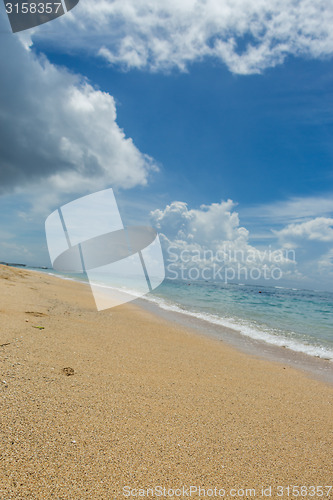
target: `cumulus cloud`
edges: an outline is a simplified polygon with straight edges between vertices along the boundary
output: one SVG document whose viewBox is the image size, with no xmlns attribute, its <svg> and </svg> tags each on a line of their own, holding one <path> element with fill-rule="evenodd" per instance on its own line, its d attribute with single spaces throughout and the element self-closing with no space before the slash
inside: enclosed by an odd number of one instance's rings
<svg viewBox="0 0 333 500">
<path fill-rule="evenodd" d="M 198 209 L 188 209 L 187 204 L 183 202 L 176 201 L 167 206 L 164 210 L 157 209 L 151 213 L 152 220 L 157 228 L 163 233 L 167 233 L 169 237 L 175 240 L 184 240 L 204 246 L 217 246 L 221 241 L 243 239 L 247 239 L 248 235 L 248 231 L 244 228 L 239 226 L 239 218 L 237 213 L 232 211 L 236 204 L 231 200 L 228 201 L 209 205 L 203 205 Z"/>
<path fill-rule="evenodd" d="M 75 46 L 79 49 L 83 47 L 98 54 L 112 64 L 120 64 L 127 68 L 148 68 L 154 71 L 170 69 L 174 67 L 184 70 L 190 63 L 209 57 L 224 62 L 233 73 L 242 74 L 258 73 L 269 67 L 282 63 L 288 55 L 318 58 L 331 56 L 333 52 L 333 4 L 330 0 L 228 0 L 170 0 L 100 0 L 81 0 L 80 4 L 69 14 L 61 19 L 58 25 L 63 25 L 72 32 L 71 47 Z M 39 34 L 47 38 L 51 27 L 47 26 Z"/>
<path fill-rule="evenodd" d="M 42 188 L 46 197 L 52 197 L 52 192 L 77 193 L 102 188 L 108 185 L 125 188 L 146 184 L 150 171 L 156 168 L 152 159 L 138 150 L 131 138 L 127 138 L 123 130 L 118 126 L 115 102 L 112 96 L 95 88 L 83 78 L 49 63 L 45 57 L 38 57 L 28 48 L 23 46 L 16 36 L 11 36 L 0 48 L 0 54 L 2 62 L 2 72 L 0 84 L 0 116 L 1 136 L 0 155 L 1 159 L 0 182 L 2 193 L 28 185 Z"/>
<path fill-rule="evenodd" d="M 180 277 L 179 270 L 185 269 L 189 272 L 184 276 L 195 277 L 191 269 L 200 269 L 200 278 L 209 279 L 226 279 L 226 274 L 234 279 L 246 280 L 249 276 L 252 280 L 261 279 L 280 279 L 282 275 L 286 278 L 300 276 L 296 268 L 295 256 L 292 250 L 272 249 L 271 247 L 258 249 L 249 243 L 249 231 L 240 225 L 239 217 L 235 209 L 235 204 L 232 200 L 208 205 L 203 205 L 198 209 L 189 209 L 186 203 L 178 201 L 173 202 L 162 210 L 158 209 L 151 212 L 152 222 L 160 234 L 167 262 L 167 270 L 172 277 Z M 210 269 L 214 273 L 209 273 Z"/>
<path fill-rule="evenodd" d="M 333 242 L 333 218 L 317 217 L 317 218 L 298 224 L 290 224 L 281 230 L 275 232 L 281 241 L 296 245 L 295 244 L 303 240 L 306 240 L 322 242 Z"/>
<path fill-rule="evenodd" d="M 333 270 L 333 218 L 323 217 L 317 217 L 305 222 L 289 224 L 280 231 L 273 231 L 278 238 L 281 245 L 286 248 L 292 248 L 297 249 L 297 254 L 301 259 L 304 270 L 304 274 L 313 278 L 313 281 L 319 281 L 320 286 L 326 286 L 328 290 L 332 288 Z"/>
</svg>

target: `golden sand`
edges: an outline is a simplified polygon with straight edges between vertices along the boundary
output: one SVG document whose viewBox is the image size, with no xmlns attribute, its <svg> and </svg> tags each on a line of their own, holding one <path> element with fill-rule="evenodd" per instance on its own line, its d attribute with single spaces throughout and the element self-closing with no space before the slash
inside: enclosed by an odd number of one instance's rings
<svg viewBox="0 0 333 500">
<path fill-rule="evenodd" d="M 0 499 L 122 499 L 130 486 L 134 493 L 140 493 L 138 488 L 161 487 L 170 488 L 195 487 L 225 489 L 225 498 L 250 498 L 250 493 L 241 495 L 242 489 L 255 488 L 256 498 L 261 498 L 261 488 L 272 486 L 272 498 L 288 498 L 287 493 L 279 497 L 277 486 L 319 486 L 332 484 L 333 388 L 287 366 L 258 359 L 239 352 L 219 341 L 200 336 L 131 305 L 127 305 L 97 313 L 88 286 L 36 273 L 0 266 L 1 305 L 0 356 L 1 441 Z M 193 491 L 191 498 L 204 498 Z M 333 492 L 325 498 L 333 498 Z"/>
</svg>

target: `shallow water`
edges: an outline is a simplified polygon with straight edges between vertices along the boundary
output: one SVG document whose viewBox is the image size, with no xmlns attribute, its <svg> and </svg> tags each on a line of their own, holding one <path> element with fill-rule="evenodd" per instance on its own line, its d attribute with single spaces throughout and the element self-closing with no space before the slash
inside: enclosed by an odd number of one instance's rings
<svg viewBox="0 0 333 500">
<path fill-rule="evenodd" d="M 264 341 L 274 345 L 286 347 L 295 351 L 326 359 L 333 360 L 333 293 L 320 291 L 290 288 L 241 284 L 225 284 L 220 282 L 188 281 L 166 279 L 160 286 L 143 298 L 156 304 L 163 309 L 178 312 L 207 321 L 212 324 L 224 326 L 236 330 L 245 336 Z M 136 294 L 134 285 L 132 290 L 124 289 L 119 281 L 114 287 L 133 294 L 134 298 Z M 73 279 L 79 281 L 87 281 L 83 275 L 66 275 L 67 279 Z M 52 270 L 39 270 L 51 274 L 62 275 Z M 107 281 L 100 282 L 107 286 Z"/>
<path fill-rule="evenodd" d="M 215 283 L 198 281 L 189 283 L 184 281 L 166 280 L 163 284 L 145 298 L 155 302 L 161 307 L 180 312 L 203 319 L 212 323 L 235 329 L 244 335 L 280 346 L 284 346 L 296 351 L 333 360 L 333 293 L 319 291 L 290 289 L 279 287 L 266 287 L 262 286 Z"/>
</svg>

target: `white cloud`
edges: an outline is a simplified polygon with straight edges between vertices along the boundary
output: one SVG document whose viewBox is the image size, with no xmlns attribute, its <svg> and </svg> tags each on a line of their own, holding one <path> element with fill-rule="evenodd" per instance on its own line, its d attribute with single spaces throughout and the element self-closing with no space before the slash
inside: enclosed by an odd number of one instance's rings
<svg viewBox="0 0 333 500">
<path fill-rule="evenodd" d="M 108 185 L 125 188 L 146 184 L 150 172 L 156 168 L 152 159 L 138 150 L 131 138 L 127 138 L 123 130 L 118 126 L 115 102 L 112 96 L 95 88 L 83 78 L 51 64 L 43 57 L 38 57 L 28 48 L 24 47 L 15 35 L 6 38 L 6 44 L 2 44 L 0 48 L 2 67 L 0 90 L 1 161 L 0 178 L 2 192 L 7 192 L 11 189 L 30 190 L 39 195 L 38 204 L 44 198 L 48 200 L 56 199 L 59 194 L 79 193 L 100 189 Z"/>
<path fill-rule="evenodd" d="M 184 240 L 204 246 L 214 246 L 218 245 L 220 241 L 243 239 L 247 240 L 248 234 L 246 229 L 239 226 L 239 221 L 238 214 L 232 211 L 235 205 L 231 199 L 226 202 L 216 203 L 209 205 L 203 205 L 198 209 L 188 209 L 187 203 L 174 201 L 163 210 L 158 209 L 152 212 L 151 216 L 156 227 L 163 233 L 167 231 L 168 236 L 177 240 Z"/>
<path fill-rule="evenodd" d="M 170 203 L 163 209 L 158 209 L 151 212 L 152 222 L 160 234 L 167 265 L 167 277 L 183 279 L 211 279 L 229 281 L 266 283 L 276 285 L 277 281 L 284 286 L 291 286 L 317 288 L 332 290 L 333 266 L 333 218 L 317 217 L 305 222 L 289 224 L 279 231 L 270 230 L 272 235 L 269 246 L 262 243 L 258 247 L 250 243 L 251 235 L 249 230 L 240 224 L 240 218 L 233 200 L 225 202 L 203 205 L 197 209 L 190 209 L 186 203 L 178 201 Z M 220 268 L 222 271 L 214 275 Z M 262 223 L 260 218 L 257 222 Z"/>
<path fill-rule="evenodd" d="M 297 224 L 290 224 L 282 230 L 275 232 L 276 234 L 282 242 L 286 242 L 291 245 L 294 245 L 303 240 L 326 242 L 333 242 L 333 218 L 319 217 L 309 221 Z"/>
<path fill-rule="evenodd" d="M 333 215 L 333 194 L 328 195 L 301 197 L 293 197 L 289 199 L 266 204 L 259 205 L 242 210 L 242 217 L 247 218 L 260 219 L 261 223 L 268 221 L 271 225 L 278 224 L 285 224 L 288 222 L 298 223 L 307 221 L 317 217 L 328 217 Z"/>
<path fill-rule="evenodd" d="M 225 273 L 229 272 L 229 279 L 235 270 L 234 279 L 247 280 L 246 276 L 256 276 L 255 280 L 260 275 L 261 279 L 272 279 L 273 274 L 281 277 L 276 268 L 280 269 L 284 278 L 301 276 L 297 270 L 293 251 L 269 247 L 259 249 L 249 244 L 249 231 L 240 225 L 238 213 L 234 210 L 235 204 L 232 200 L 228 201 L 209 205 L 203 205 L 198 209 L 189 209 L 186 203 L 177 201 L 173 202 L 162 210 L 158 209 L 151 212 L 152 223 L 159 231 L 168 264 L 167 269 L 170 276 L 177 269 L 178 271 L 183 268 L 189 271 L 191 268 L 213 270 L 224 267 L 223 274 L 216 274 L 216 279 L 225 279 Z M 202 275 L 202 279 L 208 279 L 208 275 Z M 215 275 L 210 274 L 210 279 Z M 238 275 L 240 267 L 242 271 Z"/>
<path fill-rule="evenodd" d="M 70 45 L 79 49 L 84 48 L 92 53 L 97 53 L 112 64 L 120 64 L 127 68 L 148 68 L 153 71 L 169 69 L 175 67 L 184 70 L 190 63 L 208 57 L 223 61 L 232 72 L 240 74 L 258 73 L 267 68 L 281 63 L 289 55 L 317 58 L 332 56 L 333 50 L 333 5 L 331 0 L 198 0 L 112 0 L 81 0 L 79 5 L 68 15 L 57 21 L 58 27 L 64 25 L 67 33 L 71 31 Z M 51 39 L 52 35 L 47 34 L 55 28 L 47 25 L 38 31 L 38 36 Z M 68 37 L 64 37 L 64 42 L 68 42 Z"/>
</svg>

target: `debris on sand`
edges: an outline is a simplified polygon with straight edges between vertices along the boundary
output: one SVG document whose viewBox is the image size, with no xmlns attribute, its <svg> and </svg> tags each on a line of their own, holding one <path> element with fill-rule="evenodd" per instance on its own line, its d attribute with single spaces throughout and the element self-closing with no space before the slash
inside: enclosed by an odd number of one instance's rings
<svg viewBox="0 0 333 500">
<path fill-rule="evenodd" d="M 62 373 L 67 376 L 75 375 L 74 374 L 74 369 L 70 367 L 66 367 L 62 369 Z"/>
</svg>

